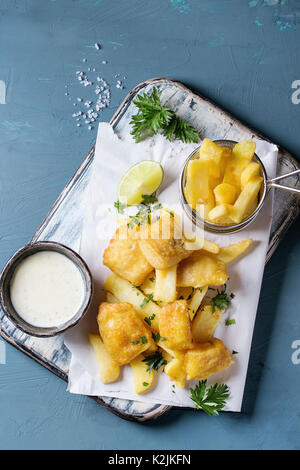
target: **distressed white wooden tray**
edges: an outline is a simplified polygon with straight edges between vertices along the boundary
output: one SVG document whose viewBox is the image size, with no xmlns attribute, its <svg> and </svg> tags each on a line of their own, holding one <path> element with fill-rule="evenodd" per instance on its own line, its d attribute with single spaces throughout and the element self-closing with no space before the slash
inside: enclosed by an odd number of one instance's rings
<svg viewBox="0 0 300 470">
<path fill-rule="evenodd" d="M 180 116 L 192 124 L 198 129 L 201 138 L 241 140 L 256 137 L 268 139 L 245 125 L 204 97 L 176 81 L 165 78 L 154 78 L 141 83 L 131 91 L 112 118 L 111 122 L 119 136 L 123 136 L 130 132 L 130 122 L 132 114 L 136 114 L 136 108 L 132 101 L 139 92 L 151 92 L 154 86 L 158 87 L 162 92 L 162 100 L 167 102 Z M 63 243 L 78 252 L 84 211 L 83 204 L 83 195 L 89 180 L 91 164 L 94 156 L 94 148 L 92 148 L 78 170 L 57 200 L 41 225 L 32 237 L 31 241 L 50 240 Z M 1 336 L 11 344 L 63 379 L 67 381 L 70 359 L 70 353 L 64 344 L 62 335 L 53 338 L 43 339 L 35 338 L 20 331 L 11 323 L 0 308 Z M 275 205 L 267 261 L 271 256 L 288 229 L 299 213 L 300 198 L 295 194 L 282 191 L 275 191 Z M 96 401 L 122 418 L 138 421 L 144 421 L 155 418 L 169 410 L 170 406 L 146 404 L 134 401 L 101 397 L 97 397 Z M 284 149 L 280 148 L 278 162 L 277 175 L 284 174 L 299 168 L 298 162 Z M 299 177 L 295 176 L 288 179 L 285 184 L 292 186 L 300 186 Z"/>
</svg>

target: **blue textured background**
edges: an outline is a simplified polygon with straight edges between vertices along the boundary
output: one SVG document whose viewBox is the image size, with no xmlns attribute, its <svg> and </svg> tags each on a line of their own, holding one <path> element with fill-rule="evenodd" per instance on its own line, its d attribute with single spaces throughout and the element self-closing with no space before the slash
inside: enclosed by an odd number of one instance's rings
<svg viewBox="0 0 300 470">
<path fill-rule="evenodd" d="M 6 104 L 0 104 L 0 269 L 14 251 L 27 242 L 94 142 L 96 129 L 89 131 L 85 125 L 78 127 L 72 114 L 78 109 L 72 105 L 83 93 L 74 72 L 93 66 L 111 85 L 112 98 L 110 107 L 101 113 L 101 120 L 107 121 L 132 87 L 142 80 L 157 76 L 171 77 L 193 87 L 288 149 L 299 159 L 300 106 L 292 103 L 292 82 L 300 79 L 299 45 L 300 37 L 300 6 L 298 0 L 58 0 L 0 0 L 0 80 L 6 84 Z M 85 397 L 71 395 L 65 392 L 66 384 L 10 346 L 6 346 L 7 364 L 0 367 L 0 448 L 64 448 L 101 449 L 168 448 L 176 449 L 299 448 L 300 418 L 299 390 L 300 384 L 300 366 L 291 362 L 293 340 L 300 340 L 299 297 L 300 225 L 297 221 L 266 268 L 255 330 L 242 414 L 223 414 L 215 419 L 198 412 L 174 410 L 155 422 L 140 424 L 123 421 Z M 124 89 L 116 88 L 116 75 L 125 76 Z M 98 52 L 93 46 L 96 41 L 103 46 Z"/>
</svg>

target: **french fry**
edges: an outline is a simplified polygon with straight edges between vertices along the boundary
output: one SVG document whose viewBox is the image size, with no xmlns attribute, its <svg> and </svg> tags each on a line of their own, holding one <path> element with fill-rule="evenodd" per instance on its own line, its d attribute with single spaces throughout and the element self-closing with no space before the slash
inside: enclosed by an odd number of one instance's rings
<svg viewBox="0 0 300 470">
<path fill-rule="evenodd" d="M 243 171 L 241 175 L 241 186 L 242 188 L 252 179 L 260 175 L 260 168 L 259 164 L 255 162 L 251 162 Z"/>
<path fill-rule="evenodd" d="M 201 288 L 197 288 L 194 292 L 188 306 L 188 310 L 190 317 L 192 321 L 197 312 L 200 306 L 202 301 L 205 296 L 209 286 L 205 286 Z"/>
<path fill-rule="evenodd" d="M 214 207 L 209 213 L 207 219 L 212 222 L 216 224 L 226 225 L 230 225 L 234 223 L 231 217 L 231 214 L 233 206 L 230 204 L 224 203 Z"/>
<path fill-rule="evenodd" d="M 251 206 L 257 197 L 260 190 L 263 179 L 262 177 L 256 177 L 252 179 L 245 185 L 236 201 L 233 206 L 230 216 L 235 223 L 240 223 L 243 219 Z"/>
<path fill-rule="evenodd" d="M 250 238 L 227 246 L 221 247 L 219 252 L 216 256 L 216 258 L 222 261 L 227 264 L 228 263 L 232 261 L 245 252 L 251 244 L 253 240 L 254 239 Z"/>
<path fill-rule="evenodd" d="M 154 297 L 155 283 L 155 271 L 153 271 L 140 287 L 140 288 L 146 296 L 147 295 L 152 294 Z"/>
<path fill-rule="evenodd" d="M 114 274 L 109 275 L 105 283 L 105 289 L 110 292 L 121 302 L 128 302 L 132 305 L 144 321 L 145 316 L 151 317 L 155 313 L 155 318 L 151 322 L 151 329 L 158 330 L 158 322 L 161 308 L 148 297 L 143 294 L 140 290 L 127 281 L 113 273 Z"/>
<path fill-rule="evenodd" d="M 206 305 L 201 308 L 198 312 L 192 323 L 192 334 L 194 342 L 200 343 L 208 341 L 212 336 L 216 327 L 220 321 L 222 316 L 220 311 L 216 306 L 213 314 L 211 305 Z"/>
<path fill-rule="evenodd" d="M 203 250 L 215 254 L 219 252 L 220 248 L 218 244 L 215 243 L 200 237 L 196 237 L 194 234 L 190 234 L 186 233 L 188 234 L 184 234 L 184 236 L 186 240 L 184 243 L 184 247 L 188 250 L 196 250 L 194 251 Z"/>
<path fill-rule="evenodd" d="M 179 388 L 183 388 L 185 385 L 185 380 L 184 359 L 184 352 L 179 355 L 182 357 L 172 358 L 169 363 L 165 366 L 164 371 L 170 378 Z"/>
<path fill-rule="evenodd" d="M 236 198 L 237 191 L 235 187 L 231 184 L 227 183 L 222 183 L 220 184 L 214 188 L 214 192 L 216 204 L 217 205 L 225 203 L 226 204 L 233 204 Z"/>
<path fill-rule="evenodd" d="M 235 145 L 232 151 L 232 156 L 228 158 L 225 170 L 223 181 L 224 183 L 228 183 L 234 185 L 240 192 L 241 184 L 241 175 L 243 171 L 251 161 L 255 152 L 256 144 L 251 141 L 241 141 Z"/>
<path fill-rule="evenodd" d="M 120 373 L 120 367 L 118 363 L 113 360 L 105 348 L 104 344 L 101 339 L 99 335 L 95 334 L 88 334 L 89 341 L 93 348 L 97 362 L 100 378 L 101 382 L 105 384 L 111 383 L 116 381 L 119 377 Z"/>
<path fill-rule="evenodd" d="M 106 292 L 106 301 L 112 303 L 117 303 L 119 302 L 118 298 L 117 300 L 116 297 L 113 296 L 110 292 Z"/>
<path fill-rule="evenodd" d="M 147 364 L 142 361 L 146 358 L 142 354 L 130 362 L 131 369 L 133 374 L 134 382 L 135 393 L 139 394 L 145 391 L 150 388 L 153 382 L 154 378 L 154 373 L 153 369 L 147 372 Z"/>
<path fill-rule="evenodd" d="M 176 288 L 177 269 L 177 265 L 175 265 L 170 268 L 163 270 L 156 270 L 156 278 L 154 294 L 154 299 L 165 302 L 171 302 L 175 300 L 177 295 Z"/>
<path fill-rule="evenodd" d="M 195 159 L 188 162 L 186 173 L 186 185 L 184 189 L 185 196 L 188 203 L 194 208 L 199 204 L 206 204 L 209 199 L 209 193 L 210 189 L 209 182 L 209 176 L 208 167 L 205 161 L 200 161 L 199 159 Z"/>
</svg>

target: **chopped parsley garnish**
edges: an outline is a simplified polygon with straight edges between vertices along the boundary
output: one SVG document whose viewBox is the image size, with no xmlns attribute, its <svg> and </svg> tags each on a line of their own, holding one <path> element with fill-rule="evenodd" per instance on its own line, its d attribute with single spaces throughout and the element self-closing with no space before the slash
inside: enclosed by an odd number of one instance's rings
<svg viewBox="0 0 300 470">
<path fill-rule="evenodd" d="M 160 333 L 154 334 L 156 333 L 152 332 L 152 337 L 154 341 L 156 344 L 160 341 L 161 337 L 160 338 Z"/>
<path fill-rule="evenodd" d="M 141 305 L 140 304 L 140 308 L 142 308 L 146 307 L 147 304 L 151 301 L 157 304 L 157 301 L 154 300 L 152 292 L 151 294 L 146 295 Z"/>
<path fill-rule="evenodd" d="M 217 290 L 218 294 L 216 296 L 211 299 L 210 304 L 212 307 L 212 313 L 214 313 L 216 309 L 217 308 L 221 310 L 226 310 L 230 303 L 232 298 L 233 298 L 231 293 L 230 296 L 227 295 L 226 290 L 226 284 L 224 288 L 222 291 Z"/>
<path fill-rule="evenodd" d="M 115 203 L 114 201 L 114 206 L 117 210 L 119 214 L 123 214 L 124 212 L 125 206 L 126 208 L 125 204 L 121 203 L 118 199 Z"/>
<path fill-rule="evenodd" d="M 150 384 L 147 382 L 143 382 L 143 386 L 146 387 Z"/>
<path fill-rule="evenodd" d="M 141 344 L 146 344 L 148 341 L 146 337 L 145 336 L 141 336 Z"/>
<path fill-rule="evenodd" d="M 194 389 L 190 389 L 191 394 L 191 398 L 195 404 L 196 409 L 201 409 L 211 416 L 217 416 L 219 411 L 223 409 L 226 403 L 226 400 L 229 396 L 229 387 L 225 384 L 215 384 L 207 388 L 206 385 L 207 381 L 205 380 L 203 381 L 199 381 L 198 385 L 196 385 Z"/>
<path fill-rule="evenodd" d="M 151 324 L 154 319 L 156 315 L 154 314 L 153 314 L 149 317 L 145 317 L 144 320 L 150 327 L 151 325 Z"/>
<path fill-rule="evenodd" d="M 156 280 L 154 279 L 156 278 L 152 277 L 148 279 L 150 280 L 148 281 L 154 282 Z"/>
<path fill-rule="evenodd" d="M 140 343 L 140 341 L 138 340 L 134 341 L 131 342 L 132 345 L 136 345 Z"/>
<path fill-rule="evenodd" d="M 130 216 L 129 218 L 130 220 L 127 224 L 128 228 L 133 228 L 136 226 L 140 226 L 145 223 L 145 222 L 149 224 L 151 223 L 151 219 L 149 211 L 139 210 L 134 216 Z"/>
<path fill-rule="evenodd" d="M 147 356 L 142 362 L 145 362 L 147 366 L 147 371 L 150 373 L 152 369 L 158 371 L 160 367 L 161 367 L 166 364 L 167 364 L 167 362 L 163 357 L 161 352 L 160 351 L 156 351 L 156 352 L 152 354 Z"/>
<path fill-rule="evenodd" d="M 234 354 L 238 354 L 238 352 L 234 350 L 232 352 L 233 356 Z"/>
<path fill-rule="evenodd" d="M 143 194 L 145 195 L 142 195 L 142 204 L 147 205 L 152 204 L 158 202 L 158 200 L 155 193 L 154 193 L 150 195 Z"/>
<path fill-rule="evenodd" d="M 235 319 L 228 319 L 225 321 L 225 325 L 227 326 L 232 325 L 236 323 Z"/>
</svg>

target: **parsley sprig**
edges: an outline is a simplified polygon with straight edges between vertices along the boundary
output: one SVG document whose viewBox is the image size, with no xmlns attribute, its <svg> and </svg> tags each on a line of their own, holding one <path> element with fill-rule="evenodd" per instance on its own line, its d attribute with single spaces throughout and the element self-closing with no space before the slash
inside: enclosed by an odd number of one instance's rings
<svg viewBox="0 0 300 470">
<path fill-rule="evenodd" d="M 147 366 L 147 368 L 146 370 L 150 373 L 152 369 L 156 370 L 157 372 L 159 369 L 159 368 L 166 364 L 167 364 L 167 362 L 163 357 L 161 352 L 160 351 L 156 351 L 156 352 L 152 354 L 147 356 L 142 362 L 145 362 Z"/>
<path fill-rule="evenodd" d="M 226 400 L 229 396 L 229 387 L 225 384 L 215 384 L 207 388 L 206 383 L 208 382 L 206 380 L 202 381 L 199 381 L 198 385 L 196 385 L 194 389 L 190 389 L 191 394 L 191 398 L 195 404 L 196 409 L 201 409 L 211 416 L 217 416 L 219 411 L 223 409 L 226 403 Z"/>
<path fill-rule="evenodd" d="M 139 114 L 133 115 L 131 120 L 132 130 L 131 134 L 137 142 L 150 132 L 150 133 L 155 134 L 161 131 L 168 140 L 178 139 L 185 143 L 190 142 L 198 142 L 198 134 L 196 129 L 176 115 L 174 111 L 169 107 L 161 103 L 160 99 L 161 91 L 154 87 L 153 92 L 149 95 L 145 93 L 137 96 L 133 103 L 139 108 Z"/>
</svg>

